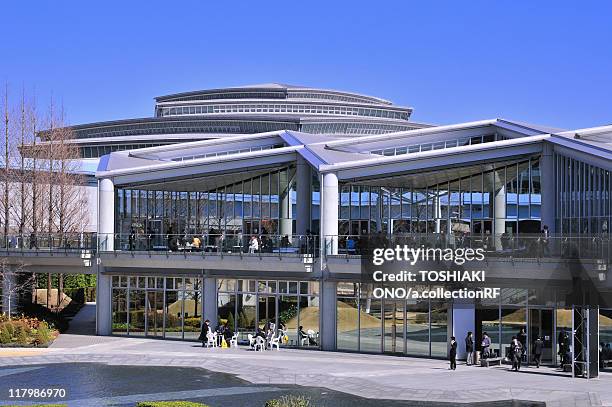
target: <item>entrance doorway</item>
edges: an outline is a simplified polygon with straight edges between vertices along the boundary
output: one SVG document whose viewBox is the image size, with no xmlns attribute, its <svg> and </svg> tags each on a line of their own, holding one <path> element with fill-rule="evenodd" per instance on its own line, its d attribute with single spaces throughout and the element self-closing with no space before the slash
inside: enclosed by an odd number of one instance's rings
<svg viewBox="0 0 612 407">
<path fill-rule="evenodd" d="M 406 319 L 405 308 L 405 302 L 401 301 L 384 301 L 384 312 L 383 317 L 384 331 L 383 351 L 390 353 L 405 353 L 405 323 Z"/>
<path fill-rule="evenodd" d="M 555 338 L 554 334 L 555 330 L 554 323 L 554 310 L 551 308 L 530 308 L 528 314 L 528 328 L 527 333 L 528 337 L 527 354 L 529 363 L 532 363 L 533 357 L 533 344 L 537 337 L 542 338 L 544 344 L 541 362 L 550 365 L 554 364 L 555 355 L 554 351 L 554 344 Z"/>
</svg>

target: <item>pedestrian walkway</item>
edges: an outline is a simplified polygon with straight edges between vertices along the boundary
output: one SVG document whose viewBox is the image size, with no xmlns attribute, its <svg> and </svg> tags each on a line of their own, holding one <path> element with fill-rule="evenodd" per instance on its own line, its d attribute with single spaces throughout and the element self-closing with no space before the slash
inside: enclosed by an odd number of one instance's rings
<svg viewBox="0 0 612 407">
<path fill-rule="evenodd" d="M 79 311 L 70 321 L 69 327 L 66 333 L 74 335 L 95 335 L 96 329 L 96 302 L 86 302 Z"/>
<path fill-rule="evenodd" d="M 595 380 L 589 380 L 558 376 L 555 369 L 526 367 L 519 372 L 510 372 L 507 366 L 484 368 L 459 364 L 456 371 L 448 370 L 448 361 L 416 358 L 286 349 L 278 351 L 254 352 L 242 347 L 235 349 L 203 348 L 196 342 L 164 341 L 142 338 L 98 337 L 70 335 L 68 339 L 57 341 L 47 353 L 32 356 L 0 357 L 0 366 L 20 366 L 54 363 L 97 362 L 113 365 L 199 367 L 216 372 L 233 374 L 252 383 L 270 385 L 293 384 L 327 388 L 368 398 L 457 403 L 490 402 L 505 400 L 526 400 L 547 402 L 547 406 L 587 406 L 612 405 L 612 376 L 605 374 Z"/>
</svg>

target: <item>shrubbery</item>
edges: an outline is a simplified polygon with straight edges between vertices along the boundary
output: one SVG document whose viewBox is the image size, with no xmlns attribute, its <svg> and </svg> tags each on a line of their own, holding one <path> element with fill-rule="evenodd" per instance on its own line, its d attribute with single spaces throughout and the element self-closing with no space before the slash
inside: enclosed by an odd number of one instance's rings
<svg viewBox="0 0 612 407">
<path fill-rule="evenodd" d="M 23 317 L 16 319 L 9 320 L 5 316 L 0 321 L 0 345 L 35 346 L 47 346 L 58 334 L 58 332 L 49 328 L 48 324 L 35 318 L 29 318 Z"/>
<path fill-rule="evenodd" d="M 283 396 L 277 399 L 268 400 L 265 405 L 265 407 L 314 407 L 310 402 L 308 398 L 301 396 L 287 395 L 289 396 Z"/>
</svg>

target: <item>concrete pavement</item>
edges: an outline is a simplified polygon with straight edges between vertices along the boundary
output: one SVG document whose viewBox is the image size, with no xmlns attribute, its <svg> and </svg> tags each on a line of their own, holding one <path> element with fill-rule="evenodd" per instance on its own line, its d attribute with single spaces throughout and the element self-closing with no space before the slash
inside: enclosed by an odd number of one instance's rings
<svg viewBox="0 0 612 407">
<path fill-rule="evenodd" d="M 211 371 L 234 374 L 252 383 L 265 384 L 292 384 L 321 387 L 369 398 L 407 400 L 416 402 L 463 403 L 505 400 L 520 400 L 543 401 L 549 406 L 583 406 L 612 405 L 612 375 L 604 374 L 601 378 L 591 381 L 556 375 L 552 368 L 525 368 L 518 373 L 508 371 L 508 366 L 487 368 L 459 365 L 456 371 L 449 371 L 447 361 L 415 358 L 288 349 L 260 352 L 255 352 L 242 347 L 235 349 L 207 349 L 194 342 L 166 341 L 142 338 L 103 337 L 65 334 L 60 336 L 50 348 L 33 355 L 12 355 L 0 348 L 0 366 L 21 366 L 54 363 L 95 362 L 113 365 L 202 367 Z"/>
</svg>

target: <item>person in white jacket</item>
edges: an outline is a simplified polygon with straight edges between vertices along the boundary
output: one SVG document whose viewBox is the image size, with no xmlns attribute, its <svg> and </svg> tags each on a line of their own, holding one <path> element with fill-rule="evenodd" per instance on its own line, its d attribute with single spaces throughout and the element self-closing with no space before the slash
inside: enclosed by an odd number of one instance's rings
<svg viewBox="0 0 612 407">
<path fill-rule="evenodd" d="M 249 253 L 256 253 L 259 249 L 259 244 L 258 240 L 256 236 L 252 236 L 249 243 Z"/>
</svg>

